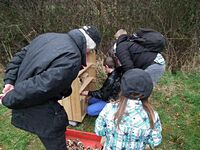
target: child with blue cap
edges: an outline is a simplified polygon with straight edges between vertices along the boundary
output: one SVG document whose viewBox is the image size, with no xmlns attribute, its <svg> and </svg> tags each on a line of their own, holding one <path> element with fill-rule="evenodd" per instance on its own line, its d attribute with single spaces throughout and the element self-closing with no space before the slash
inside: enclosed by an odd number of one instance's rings
<svg viewBox="0 0 200 150">
<path fill-rule="evenodd" d="M 153 110 L 151 105 L 148 100 L 148 99 L 152 92 L 153 87 L 153 83 L 151 78 L 148 73 L 141 69 L 130 69 L 122 75 L 121 84 L 121 93 L 119 98 L 117 102 L 112 103 L 108 103 L 101 112 L 98 117 L 95 124 L 95 131 L 97 135 L 105 137 L 104 150 L 142 150 L 148 147 L 152 148 L 159 145 L 162 141 L 162 137 L 161 133 L 162 129 L 159 117 L 157 112 Z"/>
</svg>

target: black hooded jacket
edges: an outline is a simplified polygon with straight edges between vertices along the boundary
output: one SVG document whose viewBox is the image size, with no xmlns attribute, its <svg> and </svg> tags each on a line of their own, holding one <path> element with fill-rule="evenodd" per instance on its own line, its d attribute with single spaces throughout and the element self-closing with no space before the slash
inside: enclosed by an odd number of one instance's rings
<svg viewBox="0 0 200 150">
<path fill-rule="evenodd" d="M 6 94 L 2 101 L 3 105 L 4 105 L 12 110 L 12 125 L 37 134 L 44 137 L 53 137 L 57 136 L 56 130 L 60 129 L 62 126 L 65 131 L 65 127 L 68 123 L 67 116 L 62 106 L 57 101 L 64 97 L 71 95 L 71 86 L 72 82 L 76 77 L 82 65 L 86 65 L 86 40 L 83 34 L 78 29 L 74 29 L 67 33 L 48 33 L 40 35 L 34 39 L 31 43 L 16 54 L 7 67 L 5 78 L 4 80 L 5 84 L 10 84 L 14 85 L 14 89 Z"/>
<path fill-rule="evenodd" d="M 110 100 L 116 100 L 118 97 L 118 95 L 120 91 L 120 82 L 122 74 L 122 69 L 123 68 L 119 67 L 115 69 L 114 70 L 114 71 L 110 73 L 109 73 L 107 78 L 103 84 L 103 85 L 99 90 L 93 91 L 89 91 L 88 95 L 90 96 L 104 100 L 108 102 Z"/>
<path fill-rule="evenodd" d="M 155 59 L 158 53 L 157 52 L 153 52 L 147 51 L 142 52 L 143 48 L 143 46 L 139 45 L 139 44 L 128 41 L 128 35 L 122 35 L 118 38 L 117 42 L 116 55 L 118 58 L 122 66 L 124 72 L 125 72 L 130 69 L 136 68 L 145 69 L 149 66 L 154 63 L 154 59 Z"/>
</svg>

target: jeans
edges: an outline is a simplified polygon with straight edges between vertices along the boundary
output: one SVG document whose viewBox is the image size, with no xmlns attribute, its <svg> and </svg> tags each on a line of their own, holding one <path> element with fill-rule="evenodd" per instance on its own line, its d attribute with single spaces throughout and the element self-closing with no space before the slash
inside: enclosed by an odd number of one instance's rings
<svg viewBox="0 0 200 150">
<path fill-rule="evenodd" d="M 108 102 L 103 101 L 105 100 L 99 99 L 93 97 L 91 98 L 90 98 L 88 102 L 88 106 L 86 111 L 89 116 L 98 116 L 99 114 L 105 106 L 107 103 Z"/>
</svg>

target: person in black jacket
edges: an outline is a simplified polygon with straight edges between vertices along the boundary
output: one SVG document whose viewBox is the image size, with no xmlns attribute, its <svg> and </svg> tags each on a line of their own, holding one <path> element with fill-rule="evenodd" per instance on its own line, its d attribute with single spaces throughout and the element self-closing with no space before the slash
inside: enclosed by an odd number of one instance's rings
<svg viewBox="0 0 200 150">
<path fill-rule="evenodd" d="M 142 69 L 149 73 L 153 81 L 154 86 L 155 86 L 157 82 L 165 71 L 165 61 L 163 57 L 160 53 L 156 52 L 148 51 L 141 51 L 145 48 L 143 46 L 135 42 L 131 48 L 128 40 L 129 36 L 126 31 L 127 30 L 121 29 L 117 31 L 115 35 L 116 40 L 116 44 L 113 46 L 115 51 L 114 52 L 117 57 L 119 60 L 120 64 L 122 67 L 124 72 L 125 72 L 130 69 L 137 68 Z M 134 52 L 138 51 L 137 52 L 137 53 Z"/>
<path fill-rule="evenodd" d="M 66 150 L 65 130 L 68 123 L 67 115 L 63 107 L 57 101 L 70 95 L 72 91 L 71 86 L 72 82 L 77 76 L 82 66 L 86 66 L 86 53 L 95 48 L 97 44 L 99 44 L 101 39 L 100 34 L 94 26 L 84 26 L 83 28 L 70 30 L 68 33 L 50 33 L 42 34 L 37 37 L 28 45 L 15 55 L 7 67 L 4 81 L 5 85 L 1 95 L 2 104 L 12 110 L 12 123 L 14 126 L 36 134 L 40 139 L 46 148 L 48 150 Z"/>
<path fill-rule="evenodd" d="M 115 101 L 118 97 L 118 96 L 120 89 L 120 81 L 122 74 L 122 68 L 120 67 L 116 67 L 116 65 L 115 60 L 111 57 L 106 57 L 104 60 L 103 65 L 107 74 L 108 77 L 107 78 L 103 84 L 103 85 L 99 90 L 91 91 L 84 91 L 80 94 L 86 96 L 90 96 L 90 97 L 88 101 L 88 106 L 86 111 L 88 115 L 93 116 L 98 116 L 101 111 L 107 103 L 107 102 L 111 101 Z"/>
</svg>

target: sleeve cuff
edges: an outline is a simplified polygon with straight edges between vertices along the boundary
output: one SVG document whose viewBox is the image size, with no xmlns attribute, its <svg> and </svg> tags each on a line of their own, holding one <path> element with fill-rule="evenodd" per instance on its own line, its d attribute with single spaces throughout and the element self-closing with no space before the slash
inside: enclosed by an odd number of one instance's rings
<svg viewBox="0 0 200 150">
<path fill-rule="evenodd" d="M 15 82 L 11 80 L 7 79 L 4 79 L 4 83 L 7 84 L 15 85 L 14 84 Z"/>
</svg>

